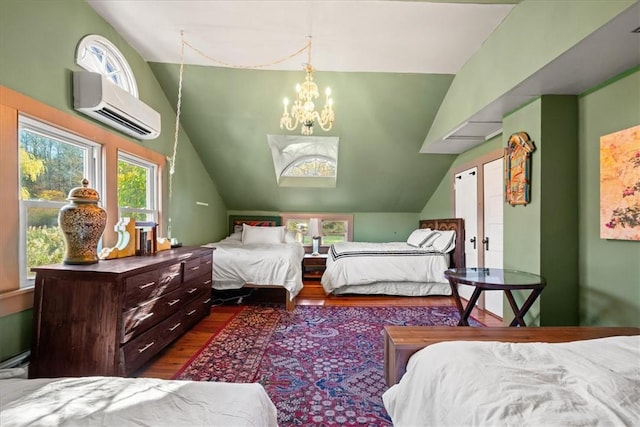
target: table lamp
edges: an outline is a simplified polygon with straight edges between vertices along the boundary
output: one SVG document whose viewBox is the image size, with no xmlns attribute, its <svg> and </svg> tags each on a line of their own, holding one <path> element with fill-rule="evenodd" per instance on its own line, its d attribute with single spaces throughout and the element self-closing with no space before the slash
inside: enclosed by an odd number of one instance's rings
<svg viewBox="0 0 640 427">
<path fill-rule="evenodd" d="M 318 218 L 311 218 L 309 222 L 309 227 L 306 235 L 312 236 L 312 256 L 319 256 L 320 237 L 319 224 L 320 222 Z"/>
</svg>

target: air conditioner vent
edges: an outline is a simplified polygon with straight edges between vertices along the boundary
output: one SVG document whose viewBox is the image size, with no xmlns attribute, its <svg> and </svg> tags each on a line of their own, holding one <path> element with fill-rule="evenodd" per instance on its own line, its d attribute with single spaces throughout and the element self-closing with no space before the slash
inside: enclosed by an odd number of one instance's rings
<svg viewBox="0 0 640 427">
<path fill-rule="evenodd" d="M 123 126 L 127 127 L 138 135 L 149 135 L 150 131 L 147 129 L 137 125 L 126 118 L 127 117 L 122 116 L 115 112 L 105 108 L 99 110 L 97 110 L 96 113 L 116 122 Z"/>
</svg>

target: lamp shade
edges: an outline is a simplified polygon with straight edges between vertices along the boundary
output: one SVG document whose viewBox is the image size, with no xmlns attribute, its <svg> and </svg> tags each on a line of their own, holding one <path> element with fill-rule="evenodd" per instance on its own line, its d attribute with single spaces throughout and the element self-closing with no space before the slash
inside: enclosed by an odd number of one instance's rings
<svg viewBox="0 0 640 427">
<path fill-rule="evenodd" d="M 308 235 L 313 237 L 320 236 L 319 226 L 320 222 L 318 218 L 311 218 L 309 222 L 309 226 L 307 234 Z"/>
</svg>

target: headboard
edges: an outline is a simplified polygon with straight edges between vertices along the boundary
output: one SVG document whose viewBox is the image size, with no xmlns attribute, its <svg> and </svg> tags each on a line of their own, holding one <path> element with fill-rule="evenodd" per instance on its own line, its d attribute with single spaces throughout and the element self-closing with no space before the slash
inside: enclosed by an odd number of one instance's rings
<svg viewBox="0 0 640 427">
<path fill-rule="evenodd" d="M 450 268 L 465 268 L 465 237 L 464 220 L 461 218 L 450 218 L 448 219 L 439 219 L 419 220 L 419 228 L 428 228 L 434 230 L 454 230 L 456 234 L 455 248 L 450 261 Z"/>
<path fill-rule="evenodd" d="M 281 216 L 253 216 L 233 215 L 229 215 L 229 234 L 233 233 L 236 225 L 240 225 L 240 226 L 244 223 L 251 226 L 281 226 Z"/>
</svg>

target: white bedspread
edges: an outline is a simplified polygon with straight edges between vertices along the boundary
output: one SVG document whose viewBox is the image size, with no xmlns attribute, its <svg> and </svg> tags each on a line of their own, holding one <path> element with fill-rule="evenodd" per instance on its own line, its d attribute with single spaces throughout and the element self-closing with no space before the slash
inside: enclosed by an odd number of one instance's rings
<svg viewBox="0 0 640 427">
<path fill-rule="evenodd" d="M 83 377 L 62 379 L 12 379 L 0 380 L 0 423 L 1 427 L 20 426 L 133 426 L 277 426 L 276 408 L 261 385 L 257 384 L 176 381 L 140 378 Z"/>
<path fill-rule="evenodd" d="M 506 426 L 580 426 L 591 425 L 614 426 L 630 426 L 640 424 L 640 336 L 616 337 L 556 344 L 539 343 L 445 342 L 432 345 L 414 354 L 400 383 L 390 388 L 383 396 L 384 404 L 395 426 Z"/>
<path fill-rule="evenodd" d="M 322 277 L 322 285 L 327 293 L 340 288 L 344 292 L 349 292 L 347 286 L 366 285 L 379 282 L 404 282 L 449 284 L 444 275 L 448 267 L 448 255 L 410 246 L 404 242 L 373 243 L 367 242 L 344 242 L 332 245 L 327 260 L 325 272 Z"/>
<path fill-rule="evenodd" d="M 244 244 L 239 240 L 227 238 L 219 242 L 208 244 L 204 246 L 217 248 L 213 253 L 213 288 L 222 290 L 227 289 L 237 289 L 242 287 L 246 284 L 282 286 L 288 290 L 292 301 L 302 288 L 302 260 L 304 256 L 304 249 L 299 243 L 261 244 Z"/>
</svg>

